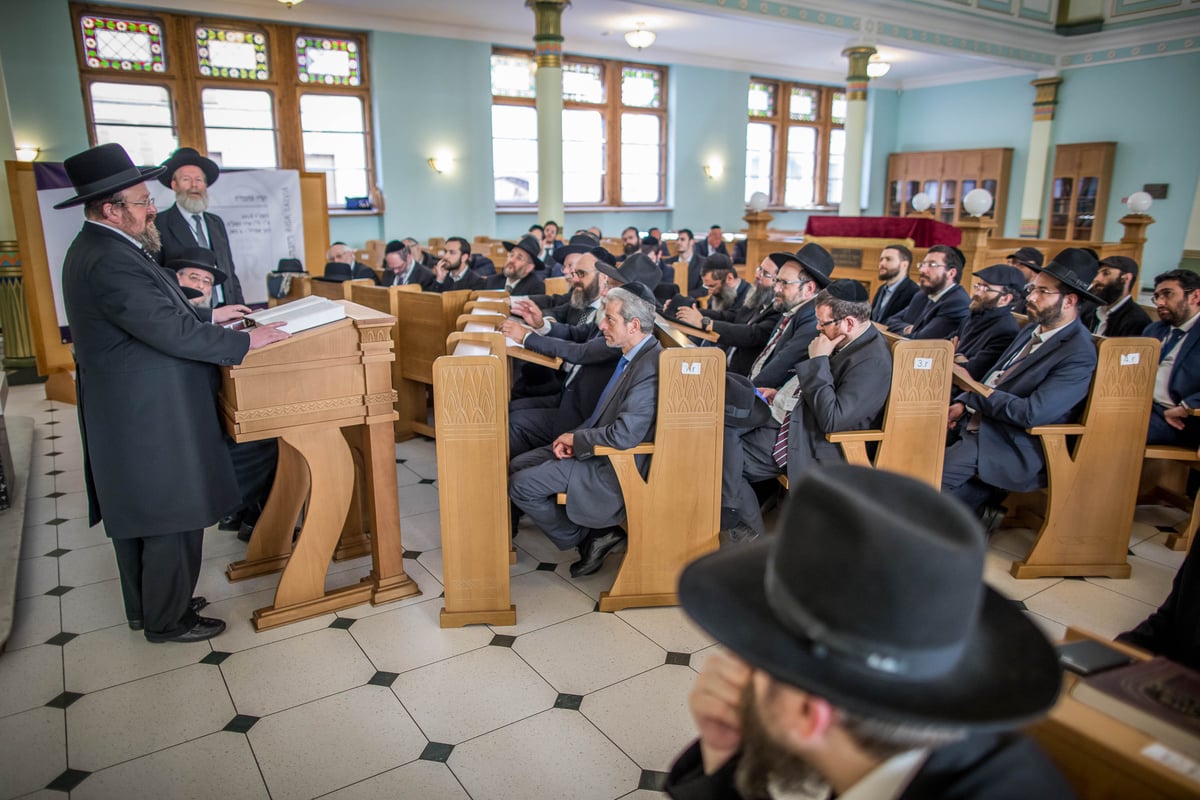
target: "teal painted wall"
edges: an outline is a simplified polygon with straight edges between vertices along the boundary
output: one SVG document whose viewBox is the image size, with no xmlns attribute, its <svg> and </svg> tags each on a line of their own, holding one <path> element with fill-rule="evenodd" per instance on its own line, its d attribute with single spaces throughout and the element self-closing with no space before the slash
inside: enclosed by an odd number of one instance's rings
<svg viewBox="0 0 1200 800">
<path fill-rule="evenodd" d="M 40 161 L 60 161 L 89 146 L 69 8 L 66 0 L 39 0 L 35 3 L 5 2 L 0 34 L 0 49 L 4 62 L 4 74 L 15 142 L 36 144 L 41 148 Z"/>
<path fill-rule="evenodd" d="M 1127 211 L 1120 200 L 1149 183 L 1169 183 L 1168 198 L 1155 201 L 1149 213 L 1157 220 L 1147 231 L 1148 240 L 1143 255 L 1142 285 L 1152 285 L 1152 276 L 1179 265 L 1200 174 L 1200 52 L 1174 56 L 1064 71 L 1059 106 L 1052 134 L 1052 143 L 1116 141 L 1117 145 L 1104 236 L 1106 241 L 1118 240 L 1124 232 L 1118 221 Z"/>
<path fill-rule="evenodd" d="M 1011 178 L 1006 211 L 1004 236 L 1019 236 L 1021 200 L 1028 154 L 1034 90 L 1028 77 L 1017 77 L 907 91 L 899 93 L 895 126 L 894 152 L 997 147 L 1011 147 L 1013 151 Z M 879 178 L 881 192 L 886 181 L 886 160 Z"/>
</svg>

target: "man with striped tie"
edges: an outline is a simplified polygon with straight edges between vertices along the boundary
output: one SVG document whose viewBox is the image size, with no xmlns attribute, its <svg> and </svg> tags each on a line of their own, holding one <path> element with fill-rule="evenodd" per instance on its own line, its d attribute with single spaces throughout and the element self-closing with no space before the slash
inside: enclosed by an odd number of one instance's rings
<svg viewBox="0 0 1200 800">
<path fill-rule="evenodd" d="M 220 174 L 219 166 L 190 147 L 180 147 L 163 164 L 164 169 L 158 180 L 176 193 L 176 203 L 159 214 L 153 222 L 160 234 L 162 246 L 156 257 L 160 264 L 182 257 L 183 250 L 199 246 L 213 251 L 217 267 L 228 277 L 221 285 L 213 288 L 212 307 L 244 303 L 243 292 L 235 268 L 228 235 L 223 221 L 219 216 L 207 212 L 208 202 L 207 188 L 216 183 Z"/>
<path fill-rule="evenodd" d="M 1159 339 L 1162 343 L 1158 373 L 1156 380 L 1147 443 L 1179 445 L 1194 448 L 1200 445 L 1200 423 L 1191 411 L 1200 406 L 1200 350 L 1195 345 L 1200 334 L 1194 333 L 1200 304 L 1200 275 L 1188 270 L 1173 270 L 1156 276 L 1153 299 L 1159 320 L 1146 327 L 1144 334 Z"/>
</svg>

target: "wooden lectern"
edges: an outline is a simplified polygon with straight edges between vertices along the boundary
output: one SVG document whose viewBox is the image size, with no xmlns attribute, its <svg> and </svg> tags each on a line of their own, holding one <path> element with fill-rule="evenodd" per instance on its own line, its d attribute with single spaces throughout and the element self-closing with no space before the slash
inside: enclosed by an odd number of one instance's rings
<svg viewBox="0 0 1200 800">
<path fill-rule="evenodd" d="M 395 392 L 391 385 L 392 331 L 396 318 L 341 300 L 347 319 L 304 331 L 284 341 L 248 353 L 241 365 L 223 369 L 221 404 L 227 432 L 239 443 L 279 437 L 279 458 L 276 479 L 243 561 L 230 564 L 226 574 L 232 581 L 283 569 L 273 605 L 253 612 L 254 628 L 262 630 L 370 601 L 374 605 L 419 594 L 419 588 L 403 571 L 393 432 Z M 363 525 L 347 523 L 355 491 L 356 466 L 351 444 L 361 453 L 361 495 L 372 560 L 372 571 L 360 584 L 325 592 L 325 576 L 343 531 L 362 538 Z M 295 523 L 306 501 L 309 509 L 294 548 L 292 542 Z M 343 556 L 355 552 L 352 546 L 342 548 Z"/>
</svg>

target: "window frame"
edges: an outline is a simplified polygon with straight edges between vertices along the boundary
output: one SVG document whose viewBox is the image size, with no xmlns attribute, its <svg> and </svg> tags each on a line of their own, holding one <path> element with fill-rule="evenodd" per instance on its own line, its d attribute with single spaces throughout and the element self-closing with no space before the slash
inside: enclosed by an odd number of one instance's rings
<svg viewBox="0 0 1200 800">
<path fill-rule="evenodd" d="M 773 129 L 772 164 L 768 209 L 779 211 L 824 211 L 837 209 L 839 205 L 828 202 L 828 183 L 832 130 L 844 130 L 844 123 L 835 122 L 832 113 L 835 94 L 848 92 L 844 86 L 812 84 L 758 76 L 751 76 L 747 85 L 747 97 L 749 93 L 749 83 L 771 84 L 776 95 L 775 112 L 772 116 L 753 116 L 747 103 L 747 125 L 754 123 L 767 124 Z M 813 128 L 817 133 L 816 162 L 814 166 L 814 203 L 807 206 L 788 206 L 785 201 L 787 174 L 788 144 L 790 128 L 794 126 Z M 818 92 L 816 121 L 791 120 L 790 115 L 791 93 L 794 88 Z"/>
<path fill-rule="evenodd" d="M 664 65 L 563 54 L 563 64 L 600 65 L 605 94 L 605 103 L 597 104 L 563 98 L 563 109 L 600 111 L 605 131 L 605 156 L 601 198 L 599 202 L 564 203 L 565 207 L 573 211 L 596 209 L 632 208 L 637 209 L 662 209 L 667 207 L 668 121 L 667 107 L 669 68 Z M 621 117 L 623 113 L 645 114 L 659 117 L 659 200 L 646 202 L 624 202 L 620 196 L 621 172 Z M 621 95 L 622 69 L 627 68 L 654 70 L 660 75 L 659 108 L 650 108 L 623 105 Z M 536 107 L 536 99 L 492 94 L 491 105 L 506 105 Z M 493 201 L 497 211 L 535 211 L 538 204 L 534 202 Z M 491 55 L 518 56 L 534 61 L 534 52 L 517 48 L 493 47 Z"/>
<path fill-rule="evenodd" d="M 70 3 L 74 42 L 89 140 L 93 147 L 97 142 L 97 128 L 92 109 L 91 84 L 96 83 L 150 84 L 167 87 L 175 134 L 181 146 L 190 146 L 207 155 L 208 150 L 201 96 L 203 89 L 237 89 L 266 91 L 271 96 L 277 169 L 294 169 L 305 173 L 302 125 L 300 119 L 300 96 L 306 94 L 353 95 L 362 103 L 368 195 L 378 196 L 374 135 L 372 130 L 370 80 L 367 33 L 273 23 L 259 20 L 177 13 L 151 9 Z M 93 15 L 152 21 L 161 27 L 165 70 L 161 72 L 134 72 L 89 67 L 83 54 L 81 18 Z M 266 81 L 201 75 L 195 49 L 195 30 L 200 26 L 260 33 L 266 36 L 269 71 Z M 301 35 L 354 40 L 357 45 L 360 85 L 331 87 L 299 81 L 294 42 Z M 332 215 L 377 215 L 382 213 L 377 207 L 367 211 L 347 211 L 342 203 L 327 206 Z"/>
</svg>

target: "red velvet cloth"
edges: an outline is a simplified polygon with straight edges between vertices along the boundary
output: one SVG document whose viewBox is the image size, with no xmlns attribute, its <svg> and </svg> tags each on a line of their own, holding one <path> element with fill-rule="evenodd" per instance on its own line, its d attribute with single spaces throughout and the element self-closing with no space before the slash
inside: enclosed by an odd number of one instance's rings
<svg viewBox="0 0 1200 800">
<path fill-rule="evenodd" d="M 961 243 L 962 233 L 957 227 L 933 219 L 921 217 L 861 217 L 809 216 L 804 235 L 816 237 L 844 237 L 900 240 L 911 237 L 915 246 L 924 248 L 937 244 L 957 246 Z"/>
</svg>

